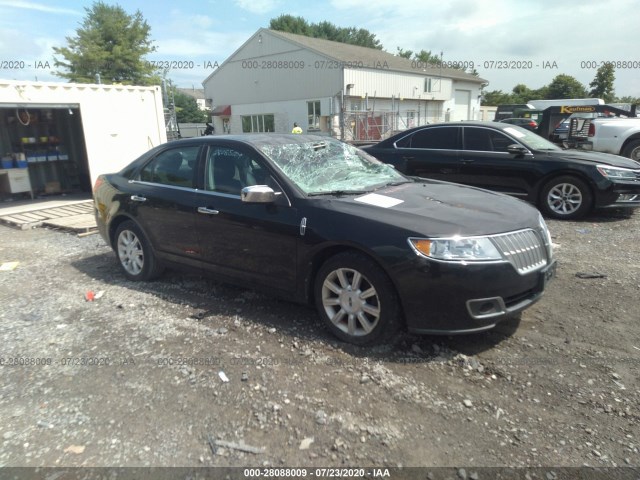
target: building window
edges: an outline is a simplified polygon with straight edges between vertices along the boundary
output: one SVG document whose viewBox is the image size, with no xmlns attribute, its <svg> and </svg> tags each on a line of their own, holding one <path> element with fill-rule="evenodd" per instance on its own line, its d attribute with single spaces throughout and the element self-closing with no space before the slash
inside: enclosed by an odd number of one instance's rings
<svg viewBox="0 0 640 480">
<path fill-rule="evenodd" d="M 312 102 L 307 102 L 308 106 L 308 126 L 307 130 L 320 130 L 320 118 L 321 114 L 320 101 L 310 101 Z"/>
<path fill-rule="evenodd" d="M 275 123 L 273 114 L 267 114 L 265 115 L 259 115 L 241 116 L 242 125 L 242 129 L 243 133 L 273 132 L 275 131 L 274 128 Z"/>
<path fill-rule="evenodd" d="M 427 93 L 436 92 L 440 92 L 441 90 L 441 79 L 439 78 L 432 78 L 428 77 L 424 79 L 424 92 Z"/>
</svg>

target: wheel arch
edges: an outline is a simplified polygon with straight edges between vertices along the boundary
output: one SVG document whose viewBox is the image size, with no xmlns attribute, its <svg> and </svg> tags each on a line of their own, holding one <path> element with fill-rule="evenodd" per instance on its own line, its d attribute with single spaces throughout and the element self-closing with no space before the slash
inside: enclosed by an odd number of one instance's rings
<svg viewBox="0 0 640 480">
<path fill-rule="evenodd" d="M 125 214 L 120 214 L 112 219 L 109 224 L 108 233 L 109 242 L 111 247 L 114 248 L 115 242 L 115 234 L 119 226 L 123 223 L 127 221 L 131 221 L 136 224 L 137 227 L 141 229 L 144 234 L 144 231 L 136 220 L 130 216 Z"/>
<path fill-rule="evenodd" d="M 625 139 L 620 149 L 619 155 L 623 155 L 624 150 L 625 150 L 629 143 L 640 140 L 640 132 L 636 132 L 628 137 L 629 138 Z"/>
<path fill-rule="evenodd" d="M 371 252 L 359 246 L 346 244 L 336 244 L 327 246 L 314 253 L 310 260 L 311 265 L 305 279 L 305 289 L 304 294 L 305 298 L 305 302 L 311 305 L 315 302 L 314 293 L 314 285 L 318 272 L 324 263 L 330 258 L 340 253 L 351 252 L 365 256 L 371 260 L 386 274 L 394 289 L 399 302 L 399 308 L 403 314 L 402 296 L 401 296 L 397 285 L 393 277 L 377 256 Z"/>
<path fill-rule="evenodd" d="M 592 202 L 595 201 L 596 186 L 591 178 L 582 172 L 574 170 L 560 170 L 551 172 L 540 179 L 536 185 L 534 195 L 536 206 L 543 200 L 541 197 L 543 188 L 547 183 L 555 178 L 565 176 L 569 176 L 577 178 L 586 184 L 590 191 L 592 198 Z"/>
</svg>

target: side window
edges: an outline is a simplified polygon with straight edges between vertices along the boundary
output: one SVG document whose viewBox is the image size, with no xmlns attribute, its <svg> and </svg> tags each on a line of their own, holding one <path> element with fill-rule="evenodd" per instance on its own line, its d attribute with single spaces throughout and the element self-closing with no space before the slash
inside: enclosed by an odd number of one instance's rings
<svg viewBox="0 0 640 480">
<path fill-rule="evenodd" d="M 426 128 L 415 133 L 411 136 L 410 143 L 410 148 L 439 149 L 455 150 L 458 149 L 458 144 L 457 140 L 458 134 L 458 127 L 436 127 L 434 128 Z"/>
<path fill-rule="evenodd" d="M 205 166 L 205 189 L 211 191 L 240 195 L 242 187 L 263 184 L 266 182 L 267 172 L 258 161 L 251 156 L 233 148 L 227 147 L 210 147 Z"/>
<path fill-rule="evenodd" d="M 484 128 L 465 127 L 464 136 L 464 149 L 467 150 L 481 151 L 498 152 L 507 152 L 507 147 L 515 142 L 514 141 L 500 132 L 495 131 Z"/>
<path fill-rule="evenodd" d="M 189 147 L 175 148 L 162 152 L 152 159 L 141 171 L 139 175 L 139 180 L 142 181 L 167 185 L 194 188 L 194 177 L 199 149 L 198 145 Z"/>
</svg>

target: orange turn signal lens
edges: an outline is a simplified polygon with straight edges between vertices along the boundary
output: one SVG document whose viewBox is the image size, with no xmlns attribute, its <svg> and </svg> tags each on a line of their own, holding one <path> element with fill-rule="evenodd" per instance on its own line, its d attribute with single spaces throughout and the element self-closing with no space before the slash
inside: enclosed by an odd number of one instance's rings
<svg viewBox="0 0 640 480">
<path fill-rule="evenodd" d="M 432 243 L 430 240 L 422 239 L 412 239 L 411 241 L 415 248 L 421 253 L 427 256 L 431 256 L 431 249 Z"/>
</svg>

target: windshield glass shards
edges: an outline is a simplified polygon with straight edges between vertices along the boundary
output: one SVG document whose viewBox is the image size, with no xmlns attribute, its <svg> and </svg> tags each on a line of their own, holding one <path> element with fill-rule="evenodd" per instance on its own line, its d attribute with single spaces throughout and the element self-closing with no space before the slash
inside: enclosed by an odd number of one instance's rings
<svg viewBox="0 0 640 480">
<path fill-rule="evenodd" d="M 331 139 L 316 141 L 286 144 L 265 144 L 257 147 L 275 163 L 279 169 L 307 195 L 313 195 L 334 193 L 340 194 L 365 192 L 390 183 L 405 182 L 410 181 L 392 167 L 380 162 L 369 155 L 345 143 Z"/>
</svg>

